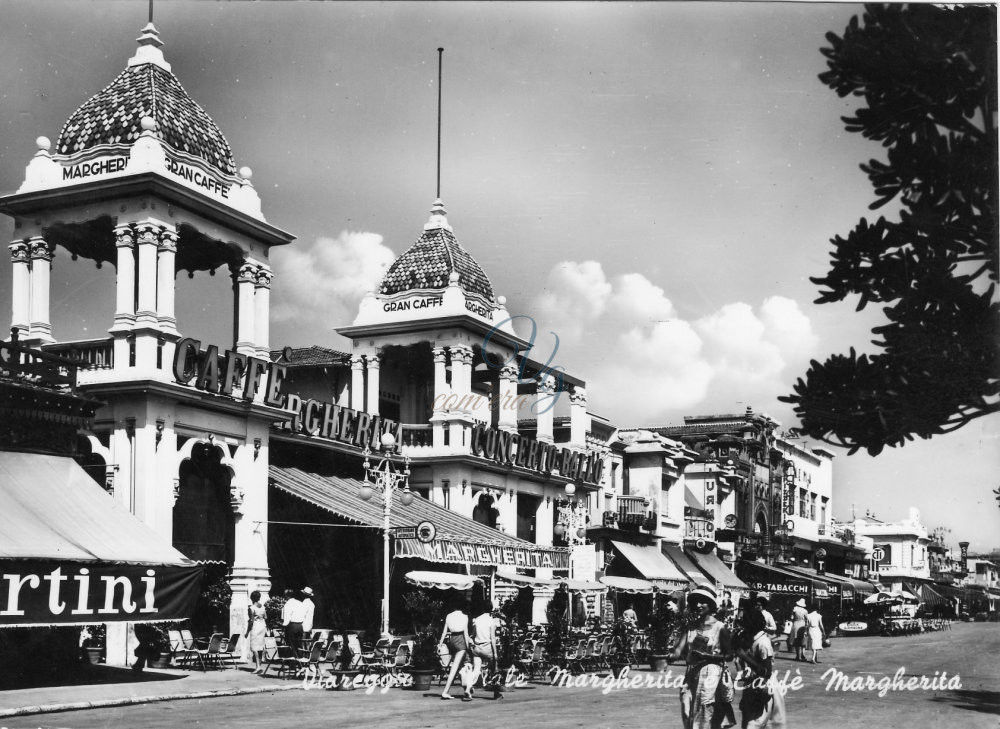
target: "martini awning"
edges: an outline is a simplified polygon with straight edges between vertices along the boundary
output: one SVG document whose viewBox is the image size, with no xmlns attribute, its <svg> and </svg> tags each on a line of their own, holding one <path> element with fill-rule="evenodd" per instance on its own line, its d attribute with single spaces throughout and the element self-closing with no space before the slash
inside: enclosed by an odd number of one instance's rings
<svg viewBox="0 0 1000 729">
<path fill-rule="evenodd" d="M 661 542 L 661 553 L 669 559 L 689 581 L 695 585 L 698 585 L 708 581 L 706 574 L 700 570 L 685 552 L 680 545 Z"/>
<path fill-rule="evenodd" d="M 692 550 L 685 550 L 686 554 L 717 584 L 728 590 L 747 590 L 748 586 L 734 574 L 714 552 L 702 553 Z"/>
<path fill-rule="evenodd" d="M 8 587 L 0 597 L 0 627 L 54 625 L 76 625 L 115 622 L 148 622 L 183 619 L 191 616 L 197 596 L 202 568 L 172 547 L 168 540 L 130 513 L 121 503 L 108 494 L 71 458 L 31 453 L 0 452 L 0 567 Z"/>
<path fill-rule="evenodd" d="M 426 521 L 434 525 L 437 537 L 426 543 L 414 538 L 394 538 L 394 556 L 420 558 L 431 562 L 533 569 L 538 568 L 569 569 L 569 550 L 537 545 L 529 541 L 510 536 L 416 495 L 410 504 L 404 506 L 400 499 L 400 490 L 392 494 L 390 529 L 413 527 Z M 323 476 L 291 467 L 272 466 L 269 471 L 271 482 L 275 487 L 348 521 L 378 529 L 383 527 L 382 497 L 378 494 L 369 501 L 362 500 L 358 494 L 363 483 L 355 479 L 332 476 Z"/>
<path fill-rule="evenodd" d="M 654 546 L 639 546 L 615 540 L 610 540 L 612 548 L 638 572 L 641 577 L 659 587 L 672 590 L 687 587 L 690 581 L 687 576 L 683 573 Z"/>
<path fill-rule="evenodd" d="M 817 579 L 788 571 L 782 567 L 756 562 L 741 560 L 737 566 L 737 572 L 750 589 L 755 591 L 802 596 L 811 596 L 817 598 L 825 598 L 830 596 L 826 584 Z"/>
</svg>

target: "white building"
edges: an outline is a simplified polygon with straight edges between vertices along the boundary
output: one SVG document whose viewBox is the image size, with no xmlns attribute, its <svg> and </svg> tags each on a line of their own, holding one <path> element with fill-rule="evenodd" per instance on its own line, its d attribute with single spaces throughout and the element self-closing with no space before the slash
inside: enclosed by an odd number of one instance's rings
<svg viewBox="0 0 1000 729">
<path fill-rule="evenodd" d="M 883 522 L 871 517 L 856 519 L 853 523 L 854 533 L 871 538 L 873 543 L 873 567 L 877 569 L 877 577 L 882 584 L 893 591 L 902 590 L 906 582 L 927 582 L 931 580 L 931 573 L 928 547 L 932 542 L 916 508 L 910 507 L 908 518 L 895 522 Z"/>
</svg>

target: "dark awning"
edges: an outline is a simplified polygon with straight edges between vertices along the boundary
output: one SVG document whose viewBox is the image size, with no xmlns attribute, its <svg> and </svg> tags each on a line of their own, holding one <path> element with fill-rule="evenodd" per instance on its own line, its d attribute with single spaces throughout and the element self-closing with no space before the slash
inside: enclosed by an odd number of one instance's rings
<svg viewBox="0 0 1000 729">
<path fill-rule="evenodd" d="M 147 622 L 189 618 L 197 598 L 201 567 L 173 548 L 165 538 L 137 518 L 93 481 L 74 460 L 66 457 L 27 453 L 0 452 L 0 565 L 9 587 L 0 596 L 0 627 L 52 625 L 76 625 L 126 621 Z"/>
<path fill-rule="evenodd" d="M 394 538 L 394 556 L 420 558 L 431 562 L 497 566 L 509 568 L 538 568 L 569 569 L 569 551 L 564 549 L 540 546 L 528 541 L 507 535 L 488 526 L 467 518 L 417 495 L 409 505 L 402 505 L 399 491 L 393 491 L 389 528 L 414 527 L 427 520 L 436 527 L 436 538 L 426 543 L 414 538 Z M 384 525 L 381 496 L 365 502 L 357 494 L 363 483 L 355 479 L 320 475 L 289 467 L 272 466 L 269 470 L 272 484 L 283 491 L 309 502 L 346 520 L 379 529 Z"/>
<path fill-rule="evenodd" d="M 816 598 L 827 598 L 829 594 L 826 583 L 808 576 L 794 573 L 781 567 L 743 560 L 737 564 L 736 572 L 748 586 L 750 590 L 780 594 L 788 594 L 802 596 L 810 595 Z"/>
<path fill-rule="evenodd" d="M 926 584 L 921 584 L 918 589 L 918 595 L 924 603 L 933 606 L 941 606 L 950 605 L 949 601 L 935 590 Z"/>
<path fill-rule="evenodd" d="M 672 590 L 688 587 L 690 582 L 687 576 L 681 572 L 675 564 L 670 561 L 654 546 L 638 546 L 619 541 L 610 540 L 613 549 L 625 560 L 645 579 L 662 588 Z M 630 575 L 621 575 L 627 577 Z"/>
<path fill-rule="evenodd" d="M 714 583 L 730 590 L 749 590 L 748 586 L 734 574 L 714 552 L 700 553 L 694 550 L 685 550 L 686 554 L 697 564 L 699 568 L 711 577 Z"/>
<path fill-rule="evenodd" d="M 709 581 L 706 574 L 696 566 L 694 562 L 689 558 L 680 545 L 661 542 L 661 552 L 676 565 L 681 572 L 693 583 L 696 585 Z"/>
<path fill-rule="evenodd" d="M 819 573 L 814 569 L 804 566 L 782 564 L 781 568 L 794 574 L 799 574 L 814 579 L 820 580 L 826 583 L 828 591 L 830 597 L 837 597 L 845 599 L 853 599 L 855 595 L 855 589 L 852 581 L 845 577 L 841 577 L 831 573 Z"/>
</svg>

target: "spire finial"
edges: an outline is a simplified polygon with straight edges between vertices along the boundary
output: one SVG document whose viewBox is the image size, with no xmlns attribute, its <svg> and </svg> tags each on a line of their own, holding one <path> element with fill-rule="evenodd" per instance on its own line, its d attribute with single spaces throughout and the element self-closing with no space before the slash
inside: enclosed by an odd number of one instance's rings
<svg viewBox="0 0 1000 729">
<path fill-rule="evenodd" d="M 163 43 L 160 39 L 156 28 L 150 19 L 137 38 L 138 47 L 135 54 L 128 62 L 128 68 L 149 63 L 159 66 L 168 71 L 172 70 L 169 63 L 165 59 L 161 50 Z M 150 18 L 152 15 L 152 0 L 150 6 Z"/>
<path fill-rule="evenodd" d="M 148 23 L 153 24 L 153 0 L 149 0 L 148 7 Z"/>
<path fill-rule="evenodd" d="M 443 48 L 438 47 L 439 58 L 438 91 L 437 145 L 437 174 L 436 197 L 440 201 L 441 195 L 441 129 L 442 107 L 442 84 Z"/>
</svg>

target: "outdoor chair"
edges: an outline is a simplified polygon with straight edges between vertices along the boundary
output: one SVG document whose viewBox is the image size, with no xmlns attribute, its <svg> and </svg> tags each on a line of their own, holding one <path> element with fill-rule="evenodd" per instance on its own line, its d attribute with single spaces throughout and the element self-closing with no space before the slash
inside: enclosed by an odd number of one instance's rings
<svg viewBox="0 0 1000 729">
<path fill-rule="evenodd" d="M 585 672 L 584 661 L 587 655 L 588 639 L 579 639 L 574 647 L 566 650 L 564 658 L 565 662 L 565 666 L 571 673 L 581 673 Z"/>
<path fill-rule="evenodd" d="M 286 670 L 290 669 L 294 669 L 294 675 L 301 673 L 305 675 L 318 675 L 320 659 L 325 646 L 323 642 L 318 640 L 313 643 L 311 647 L 305 655 L 298 655 L 293 661 L 286 665 Z"/>
<path fill-rule="evenodd" d="M 238 655 L 236 651 L 240 638 L 240 633 L 233 633 L 226 642 L 224 646 L 218 655 L 218 659 L 223 667 L 225 667 L 225 661 L 230 661 L 234 669 L 236 668 L 237 659 Z"/>
<path fill-rule="evenodd" d="M 197 655 L 200 664 L 203 671 L 213 664 L 221 667 L 221 661 L 219 657 L 224 636 L 220 633 L 213 633 L 209 639 L 207 649 L 195 648 L 194 650 Z"/>
<path fill-rule="evenodd" d="M 262 658 L 264 662 L 268 662 L 277 655 L 278 649 L 278 644 L 276 636 L 266 635 L 264 639 L 264 647 L 262 652 L 263 654 Z"/>
<path fill-rule="evenodd" d="M 408 669 L 412 668 L 411 659 L 411 650 L 408 644 L 404 642 L 398 646 L 392 664 L 387 667 L 388 673 L 397 677 L 400 673 L 408 672 Z"/>
<path fill-rule="evenodd" d="M 531 654 L 525 659 L 518 661 L 518 668 L 530 678 L 543 676 L 548 667 L 545 655 L 544 644 L 540 641 L 535 643 Z"/>
<path fill-rule="evenodd" d="M 319 662 L 321 664 L 328 664 L 331 671 L 337 668 L 342 645 L 342 640 L 338 639 L 336 640 L 330 640 L 326 645 L 326 649 Z"/>
<path fill-rule="evenodd" d="M 352 668 L 356 668 L 360 666 L 364 650 L 357 634 L 355 633 L 348 633 L 348 647 L 351 651 L 353 655 Z"/>
<path fill-rule="evenodd" d="M 171 655 L 172 660 L 179 666 L 184 664 L 196 653 L 191 645 L 190 649 L 185 642 L 179 630 L 168 630 L 168 637 Z"/>
</svg>

